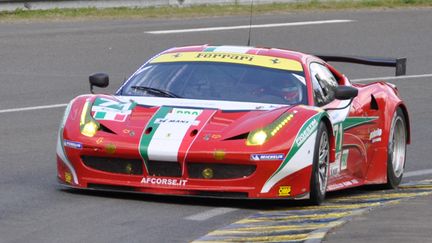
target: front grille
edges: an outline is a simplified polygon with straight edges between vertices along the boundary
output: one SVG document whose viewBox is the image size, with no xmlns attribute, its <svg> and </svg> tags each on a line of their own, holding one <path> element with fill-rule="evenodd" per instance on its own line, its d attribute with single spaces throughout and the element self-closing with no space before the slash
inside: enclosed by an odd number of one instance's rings
<svg viewBox="0 0 432 243">
<path fill-rule="evenodd" d="M 156 161 L 154 161 L 150 160 L 147 164 L 149 175 L 154 176 L 159 176 L 176 177 L 180 177 L 182 174 L 181 168 L 179 163 L 177 162 Z"/>
<path fill-rule="evenodd" d="M 209 169 L 212 171 L 212 177 L 208 179 L 230 179 L 241 178 L 249 176 L 256 171 L 256 165 L 250 165 L 230 164 L 208 163 L 188 163 L 187 167 L 190 178 L 204 178 L 203 173 L 204 170 Z"/>
<path fill-rule="evenodd" d="M 142 160 L 138 159 L 111 158 L 107 157 L 86 156 L 82 156 L 81 158 L 85 165 L 93 169 L 107 172 L 123 174 L 134 175 L 143 175 L 143 164 Z"/>
</svg>

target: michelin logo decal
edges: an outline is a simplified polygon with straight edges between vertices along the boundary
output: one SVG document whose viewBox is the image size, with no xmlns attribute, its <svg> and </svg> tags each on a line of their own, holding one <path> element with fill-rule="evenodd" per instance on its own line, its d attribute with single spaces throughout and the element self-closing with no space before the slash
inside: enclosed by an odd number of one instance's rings
<svg viewBox="0 0 432 243">
<path fill-rule="evenodd" d="M 251 154 L 250 156 L 250 160 L 255 161 L 264 161 L 279 160 L 283 160 L 284 156 L 284 154 Z"/>
</svg>

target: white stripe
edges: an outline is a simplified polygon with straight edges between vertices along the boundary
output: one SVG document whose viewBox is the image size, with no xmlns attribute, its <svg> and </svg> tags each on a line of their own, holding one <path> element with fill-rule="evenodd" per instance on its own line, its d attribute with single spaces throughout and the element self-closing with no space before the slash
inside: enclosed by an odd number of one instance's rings
<svg viewBox="0 0 432 243">
<path fill-rule="evenodd" d="M 420 170 L 408 172 L 406 172 L 403 174 L 403 178 L 405 178 L 419 176 L 432 174 L 432 169 L 423 169 L 425 170 Z"/>
<path fill-rule="evenodd" d="M 351 108 L 350 100 L 341 100 L 336 108 L 341 108 L 347 106 L 345 109 L 339 110 L 332 110 L 328 111 L 328 113 L 330 116 L 331 123 L 334 124 L 341 122 L 343 122 L 347 117 L 349 113 L 350 108 Z M 326 108 L 334 108 L 332 106 L 333 102 L 326 106 L 324 107 Z M 349 106 L 346 105 L 350 104 Z"/>
<path fill-rule="evenodd" d="M 57 154 L 59 157 L 68 168 L 72 175 L 74 183 L 77 185 L 78 183 L 78 179 L 77 174 L 74 168 L 68 158 L 64 150 L 63 140 L 62 139 L 63 135 L 62 135 L 65 123 L 70 112 L 73 101 L 71 101 L 67 106 L 60 126 L 58 131 L 57 138 L 57 143 L 56 150 Z"/>
<path fill-rule="evenodd" d="M 195 120 L 202 111 L 203 110 L 196 110 L 190 109 L 190 111 L 194 111 L 198 112 L 198 115 L 184 114 L 180 114 L 176 113 L 175 109 L 170 113 L 169 113 L 163 118 L 159 119 L 160 123 L 151 140 L 148 146 L 148 154 L 149 160 L 162 161 L 170 161 L 174 162 L 178 161 L 178 155 L 179 149 L 187 132 L 191 126 L 198 125 L 199 121 Z M 154 121 L 158 123 L 158 120 Z"/>
<path fill-rule="evenodd" d="M 182 29 L 170 30 L 166 30 L 150 31 L 144 32 L 150 34 L 163 34 L 182 33 L 195 32 L 216 31 L 227 30 L 246 29 L 253 28 L 251 29 L 260 28 L 264 28 L 281 27 L 292 26 L 315 25 L 323 24 L 340 23 L 354 22 L 354 20 L 339 20 L 334 20 L 311 21 L 284 23 L 265 24 L 257 25 L 251 25 L 229 26 L 216 27 L 200 28 Z"/>
<path fill-rule="evenodd" d="M 357 79 L 353 79 L 350 81 L 355 82 L 369 81 L 382 80 L 393 80 L 404 79 L 419 78 L 432 77 L 432 74 L 422 74 L 418 75 L 411 75 L 397 76 L 379 77 L 369 78 Z"/>
<path fill-rule="evenodd" d="M 178 98 L 178 99 L 159 97 L 130 96 L 117 96 L 115 97 L 124 102 L 132 100 L 142 105 L 155 106 L 175 106 L 179 107 L 202 108 L 216 109 L 227 110 L 271 110 L 276 109 L 282 107 L 288 106 L 289 105 L 277 104 L 261 103 L 249 102 L 233 101 L 211 100 L 188 99 Z"/>
<path fill-rule="evenodd" d="M 312 165 L 316 140 L 317 132 L 318 131 L 314 131 L 314 132 L 301 146 L 293 157 L 288 162 L 279 172 L 275 174 L 266 182 L 261 190 L 261 193 L 268 193 L 273 186 L 281 180 L 290 175 L 308 166 Z M 289 151 L 287 155 L 290 153 Z"/>
<path fill-rule="evenodd" d="M 215 48 L 213 52 L 231 53 L 243 53 L 243 54 L 248 52 L 248 51 L 252 49 L 251 47 L 235 46 L 221 46 L 216 48 Z"/>
<path fill-rule="evenodd" d="M 55 104 L 53 105 L 36 106 L 32 107 L 16 108 L 0 110 L 0 113 L 8 113 L 12 112 L 27 111 L 33 110 L 48 109 L 61 107 L 65 107 L 68 105 L 66 104 Z"/>
<path fill-rule="evenodd" d="M 233 208 L 213 208 L 215 209 L 208 210 L 201 213 L 200 213 L 186 217 L 185 219 L 189 220 L 198 221 L 203 221 L 213 217 L 221 215 L 232 212 L 237 210 L 239 209 Z"/>
</svg>

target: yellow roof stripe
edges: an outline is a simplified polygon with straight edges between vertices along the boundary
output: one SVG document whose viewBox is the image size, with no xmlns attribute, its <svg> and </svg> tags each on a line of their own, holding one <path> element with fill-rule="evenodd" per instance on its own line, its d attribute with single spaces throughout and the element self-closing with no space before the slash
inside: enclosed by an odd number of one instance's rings
<svg viewBox="0 0 432 243">
<path fill-rule="evenodd" d="M 303 71 L 301 63 L 297 61 L 289 59 L 283 58 L 249 54 L 231 53 L 207 52 L 183 52 L 179 53 L 175 53 L 163 54 L 157 57 L 150 61 L 150 63 L 182 62 L 218 62 L 227 63 L 242 64 L 258 66 L 276 69 L 286 70 L 291 71 Z"/>
</svg>

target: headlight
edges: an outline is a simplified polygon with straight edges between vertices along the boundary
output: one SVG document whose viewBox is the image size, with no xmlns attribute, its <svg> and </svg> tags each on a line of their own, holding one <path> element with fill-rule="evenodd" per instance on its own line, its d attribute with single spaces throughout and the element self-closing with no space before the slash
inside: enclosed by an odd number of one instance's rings
<svg viewBox="0 0 432 243">
<path fill-rule="evenodd" d="M 250 132 L 246 141 L 246 145 L 251 146 L 257 146 L 262 145 L 272 137 L 276 135 L 280 130 L 280 129 L 284 126 L 293 118 L 294 114 L 292 113 L 286 113 L 282 115 L 277 119 L 267 126 L 261 129 L 253 130 L 255 131 Z"/>
<path fill-rule="evenodd" d="M 95 135 L 99 128 L 99 124 L 93 121 L 90 121 L 84 125 L 81 130 L 81 133 L 86 136 L 89 137 L 93 137 Z"/>
<path fill-rule="evenodd" d="M 90 101 L 86 101 L 83 108 L 80 119 L 80 130 L 82 135 L 89 137 L 93 137 L 99 129 L 100 125 L 96 120 L 95 121 L 91 115 L 91 108 Z"/>
<path fill-rule="evenodd" d="M 261 145 L 265 143 L 268 137 L 267 133 L 263 130 L 256 130 L 250 135 L 249 136 L 247 142 L 248 145 Z"/>
</svg>

